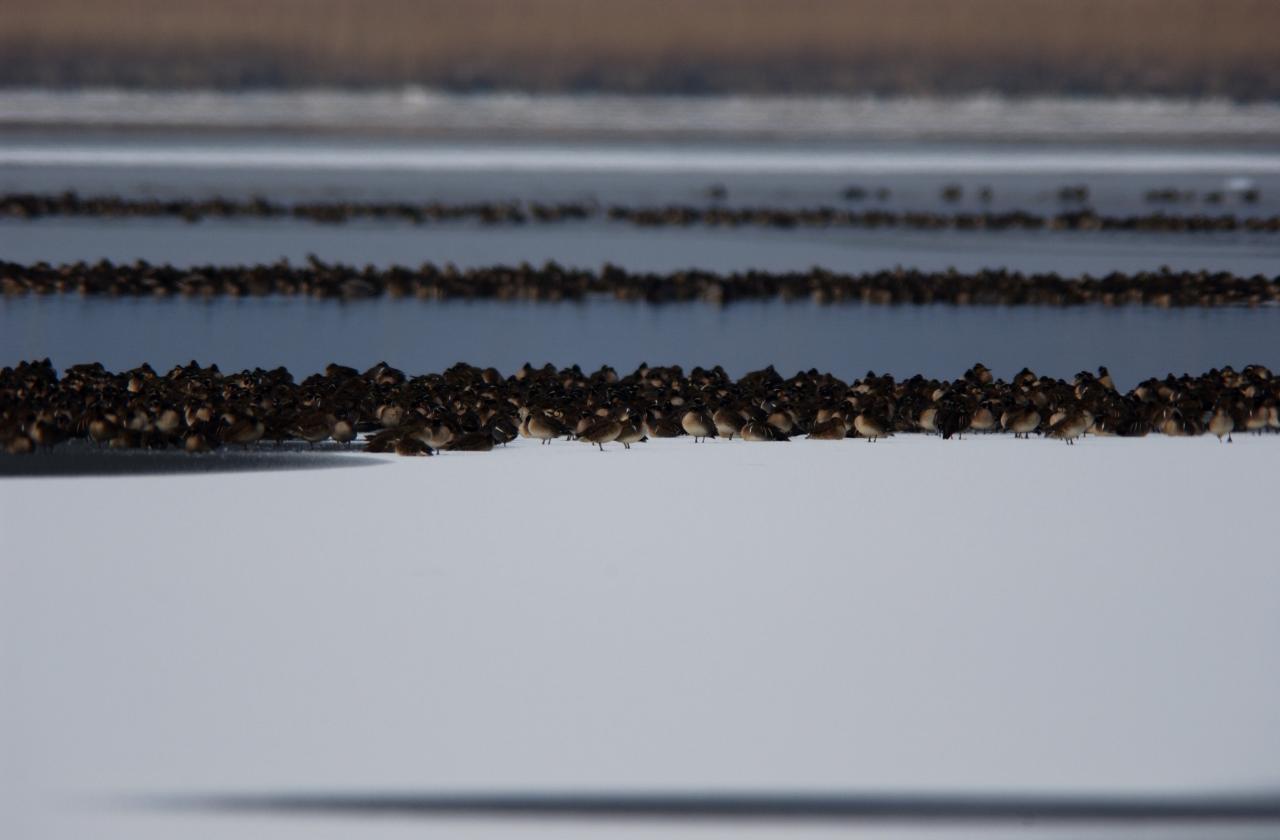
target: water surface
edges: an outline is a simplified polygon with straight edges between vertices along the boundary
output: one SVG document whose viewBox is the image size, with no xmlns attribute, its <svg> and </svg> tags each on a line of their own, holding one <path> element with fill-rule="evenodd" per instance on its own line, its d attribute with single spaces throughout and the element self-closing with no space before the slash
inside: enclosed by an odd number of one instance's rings
<svg viewBox="0 0 1280 840">
<path fill-rule="evenodd" d="M 285 365 L 296 374 L 312 374 L 333 360 L 363 368 L 384 359 L 415 374 L 436 371 L 460 361 L 512 371 L 524 362 L 593 367 L 607 363 L 628 372 L 639 364 L 723 365 L 734 376 L 772 364 L 785 374 L 814 367 L 850 378 L 871 370 L 898 375 L 957 376 L 977 360 L 1007 378 L 1026 365 L 1042 374 L 1065 377 L 1105 364 L 1125 388 L 1148 376 L 1259 362 L 1280 370 L 1280 309 L 1212 309 L 895 306 L 747 301 L 722 308 L 704 304 L 651 305 L 596 298 L 583 303 L 397 300 L 388 298 L 344 303 L 303 299 L 92 299 L 35 296 L 0 300 L 0 365 L 48 356 L 60 367 L 94 360 L 118 370 L 146 362 L 161 368 L 196 360 L 232 369 Z"/>
</svg>

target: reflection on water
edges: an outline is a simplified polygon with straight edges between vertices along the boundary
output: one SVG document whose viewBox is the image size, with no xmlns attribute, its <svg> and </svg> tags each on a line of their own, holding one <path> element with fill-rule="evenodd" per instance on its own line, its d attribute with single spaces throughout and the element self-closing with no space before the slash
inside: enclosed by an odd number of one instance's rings
<svg viewBox="0 0 1280 840">
<path fill-rule="evenodd" d="M 84 440 L 70 440 L 50 450 L 22 456 L 0 456 L 0 478 L 71 477 L 143 475 L 193 475 L 228 472 L 253 472 L 364 466 L 386 463 L 380 459 L 349 453 L 335 445 L 323 447 L 320 451 L 310 451 L 298 446 L 245 450 L 227 449 L 195 455 L 173 450 L 115 450 L 98 447 Z"/>
<path fill-rule="evenodd" d="M 49 356 L 58 367 L 95 360 L 119 370 L 145 361 L 162 368 L 196 359 L 231 369 L 284 365 L 296 374 L 314 373 L 333 360 L 363 368 L 384 359 L 411 372 L 433 372 L 460 361 L 512 370 L 525 362 L 594 367 L 605 363 L 628 371 L 640 363 L 721 364 L 734 376 L 772 364 L 785 374 L 814 367 L 852 378 L 868 371 L 953 377 L 979 359 L 1006 378 L 1025 365 L 1045 375 L 1065 376 L 1106 364 L 1123 388 L 1151 375 L 1204 371 L 1216 366 L 1261 363 L 1280 369 L 1280 311 L 1274 309 L 1162 310 L 1153 308 L 907 307 L 745 301 L 723 309 L 701 304 L 658 306 L 601 299 L 578 304 L 511 302 L 434 302 L 382 299 L 344 303 L 278 298 L 214 301 L 133 299 L 117 300 L 25 297 L 0 300 L 0 365 Z"/>
</svg>

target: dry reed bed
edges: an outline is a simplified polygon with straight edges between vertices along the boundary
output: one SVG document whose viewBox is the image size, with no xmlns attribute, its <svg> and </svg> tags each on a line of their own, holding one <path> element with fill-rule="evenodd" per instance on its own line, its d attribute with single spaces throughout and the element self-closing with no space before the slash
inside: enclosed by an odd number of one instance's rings
<svg viewBox="0 0 1280 840">
<path fill-rule="evenodd" d="M 492 0 L 226 0 L 214 3 L 191 0 L 9 0 L 0 19 L 0 80 L 9 84 L 265 86 L 425 84 L 457 87 L 688 92 L 733 90 L 940 93 L 992 89 L 1012 93 L 1146 93 L 1264 98 L 1280 95 L 1280 4 L 1263 0 L 793 0 L 547 0 L 529 4 Z"/>
</svg>

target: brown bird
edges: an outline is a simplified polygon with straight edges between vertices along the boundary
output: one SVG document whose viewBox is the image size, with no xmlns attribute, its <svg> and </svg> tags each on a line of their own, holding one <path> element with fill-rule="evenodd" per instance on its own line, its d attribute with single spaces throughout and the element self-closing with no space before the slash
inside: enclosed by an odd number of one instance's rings
<svg viewBox="0 0 1280 840">
<path fill-rule="evenodd" d="M 848 430 L 842 417 L 835 415 L 824 421 L 816 424 L 812 427 L 806 438 L 817 440 L 842 440 L 846 438 Z"/>
<path fill-rule="evenodd" d="M 694 437 L 696 443 L 710 437 L 717 437 L 716 425 L 711 417 L 700 405 L 685 412 L 681 418 L 681 425 L 685 432 Z"/>
<path fill-rule="evenodd" d="M 265 425 L 259 420 L 252 416 L 247 416 L 233 420 L 220 431 L 220 438 L 224 443 L 237 444 L 247 448 L 249 444 L 254 443 L 261 439 L 265 432 Z"/>
<path fill-rule="evenodd" d="M 406 435 L 401 437 L 396 441 L 394 450 L 397 455 L 404 456 L 429 456 L 434 455 L 434 450 L 427 444 L 418 438 Z"/>
<path fill-rule="evenodd" d="M 603 444 L 617 440 L 623 429 L 622 424 L 617 420 L 611 417 L 603 417 L 580 431 L 577 438 L 581 441 L 597 444 L 603 452 Z"/>
<path fill-rule="evenodd" d="M 618 442 L 622 443 L 625 449 L 629 449 L 632 443 L 646 442 L 649 439 L 644 434 L 641 428 L 637 425 L 632 417 L 628 414 L 621 424 L 622 427 L 616 439 Z"/>
<path fill-rule="evenodd" d="M 1012 409 L 1003 413 L 1001 419 L 1001 424 L 1005 429 L 1014 433 L 1015 438 L 1028 436 L 1039 428 L 1041 421 L 1041 414 L 1032 406 Z"/>
<path fill-rule="evenodd" d="M 542 445 L 546 445 L 555 439 L 566 435 L 568 431 L 560 421 L 540 411 L 534 411 L 529 414 L 527 420 L 527 427 L 530 437 L 539 439 Z"/>
<path fill-rule="evenodd" d="M 888 425 L 884 420 L 865 410 L 854 417 L 854 428 L 860 436 L 864 437 L 870 442 L 874 442 L 880 438 L 889 436 Z"/>
<path fill-rule="evenodd" d="M 306 441 L 312 449 L 316 443 L 322 442 L 330 437 L 332 431 L 331 418 L 322 412 L 313 412 L 300 416 L 295 423 L 293 433 L 299 438 Z"/>
<path fill-rule="evenodd" d="M 1224 408 L 1219 406 L 1213 414 L 1209 421 L 1208 428 L 1211 433 L 1217 436 L 1220 443 L 1224 437 L 1226 437 L 1228 443 L 1232 442 L 1231 434 L 1235 427 L 1234 419 L 1230 413 Z"/>
<path fill-rule="evenodd" d="M 752 442 L 784 442 L 788 440 L 787 435 L 763 420 L 751 419 L 744 424 L 740 433 L 742 440 Z"/>
<path fill-rule="evenodd" d="M 714 412 L 712 417 L 717 433 L 731 440 L 740 433 L 744 420 L 741 413 L 726 407 L 721 407 Z"/>
<path fill-rule="evenodd" d="M 1064 412 L 1062 417 L 1056 422 L 1050 425 L 1047 436 L 1063 440 L 1068 444 L 1072 444 L 1085 433 L 1092 421 L 1090 417 L 1086 419 L 1085 412 L 1078 409 L 1072 409 Z"/>
</svg>

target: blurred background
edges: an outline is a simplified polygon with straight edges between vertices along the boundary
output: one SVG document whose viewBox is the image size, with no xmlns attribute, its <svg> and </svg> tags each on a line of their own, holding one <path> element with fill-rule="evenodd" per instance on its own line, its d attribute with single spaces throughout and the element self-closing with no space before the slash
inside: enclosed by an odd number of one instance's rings
<svg viewBox="0 0 1280 840">
<path fill-rule="evenodd" d="M 243 88 L 418 85 L 464 91 L 495 90 L 693 94 L 730 92 L 943 95 L 990 91 L 1021 95 L 1154 95 L 1262 99 L 1280 94 L 1279 5 L 1267 0 L 799 0 L 540 0 L 536 2 L 421 0 L 222 0 L 116 0 L 107 4 L 70 0 L 8 0 L 0 20 L 0 77 L 7 85 Z"/>
<path fill-rule="evenodd" d="M 8 0 L 0 17 L 0 192 L 188 200 L 266 198 L 279 202 L 566 202 L 585 207 L 831 208 L 892 213 L 1003 213 L 1268 217 L 1280 211 L 1280 41 L 1280 4 L 1263 0 L 794 0 L 542 0 L 538 2 L 368 0 L 84 1 Z M 952 376 L 979 358 L 1007 376 L 1026 364 L 1061 377 L 1105 363 L 1125 382 L 1168 364 L 1175 370 L 1254 362 L 1280 364 L 1269 311 L 1065 310 L 1054 308 L 821 306 L 807 302 L 665 308 L 598 299 L 560 308 L 516 300 L 455 304 L 376 301 L 331 308 L 263 301 L 135 301 L 123 306 L 68 297 L 15 299 L 0 309 L 0 354 L 73 363 L 93 354 L 108 364 L 175 363 L 200 355 L 235 365 L 284 364 L 306 373 L 336 358 L 363 367 L 389 356 L 414 369 L 440 368 L 461 358 L 506 369 L 528 360 L 583 365 L 714 361 L 737 373 L 772 362 L 784 367 Z M 1280 258 L 1277 236 L 1240 230 L 1196 234 L 821 227 L 639 227 L 594 216 L 550 226 L 485 226 L 472 219 L 430 224 L 364 219 L 329 227 L 293 219 L 98 217 L 0 218 L 2 255 L 13 261 L 145 260 L 182 266 L 320 259 L 381 267 L 429 262 L 469 268 L 549 261 L 592 270 L 610 262 L 634 271 L 783 271 L 978 270 L 989 267 L 1072 276 L 1171 269 L 1268 274 Z"/>
</svg>

